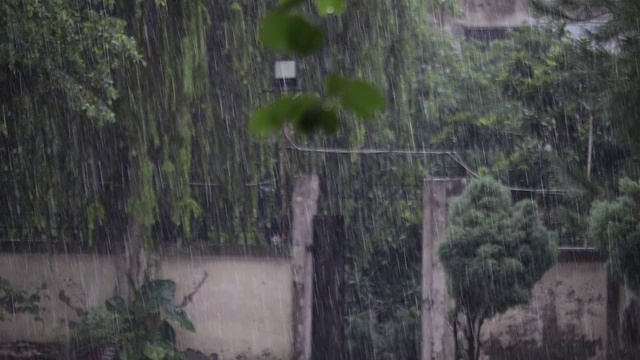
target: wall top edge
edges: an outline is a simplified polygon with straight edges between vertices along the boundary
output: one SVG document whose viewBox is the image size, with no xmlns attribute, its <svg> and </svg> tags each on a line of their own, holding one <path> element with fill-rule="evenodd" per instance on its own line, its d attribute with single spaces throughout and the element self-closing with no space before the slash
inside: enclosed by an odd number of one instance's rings
<svg viewBox="0 0 640 360">
<path fill-rule="evenodd" d="M 202 244 L 185 245 L 180 247 L 172 244 L 159 245 L 154 249 L 153 253 L 160 256 L 213 256 L 246 257 L 283 258 L 289 258 L 291 251 L 288 245 L 269 246 L 267 245 L 210 245 L 202 243 Z M 122 253 L 123 246 L 122 242 L 117 243 L 113 242 L 107 243 L 93 244 L 73 242 L 60 242 L 0 240 L 0 254 L 56 254 L 99 255 L 110 255 Z"/>
<path fill-rule="evenodd" d="M 465 177 L 457 177 L 453 178 L 441 177 L 428 177 L 424 179 L 424 182 L 446 181 L 460 181 L 467 180 L 467 178 Z"/>
<path fill-rule="evenodd" d="M 606 262 L 606 258 L 601 252 L 594 248 L 588 247 L 559 247 L 557 261 L 560 262 L 597 262 L 601 263 Z"/>
</svg>

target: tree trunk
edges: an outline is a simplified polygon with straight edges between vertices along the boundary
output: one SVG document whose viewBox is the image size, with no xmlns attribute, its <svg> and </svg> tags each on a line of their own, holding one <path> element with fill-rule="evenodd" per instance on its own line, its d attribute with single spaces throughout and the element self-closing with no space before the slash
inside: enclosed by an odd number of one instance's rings
<svg viewBox="0 0 640 360">
<path fill-rule="evenodd" d="M 474 339 L 475 355 L 475 359 L 473 360 L 478 360 L 480 356 L 481 344 L 481 329 L 483 325 L 484 319 L 483 317 L 482 317 L 478 319 L 478 324 L 476 329 L 475 330 Z"/>
<path fill-rule="evenodd" d="M 467 355 L 467 360 L 478 360 L 480 356 L 480 351 L 481 347 L 480 340 L 481 329 L 483 325 L 484 319 L 481 315 L 464 313 L 467 321 L 464 333 L 467 345 L 466 353 Z"/>
<path fill-rule="evenodd" d="M 474 324 L 474 317 L 467 313 L 465 314 L 467 321 L 467 325 L 465 330 L 465 334 L 467 345 L 467 360 L 476 360 L 475 355 L 476 354 L 475 347 Z"/>
<path fill-rule="evenodd" d="M 458 315 L 457 311 L 454 315 L 453 320 L 453 325 L 454 345 L 454 356 L 455 360 L 459 359 L 458 358 L 459 351 L 458 330 Z"/>
<path fill-rule="evenodd" d="M 135 216 L 129 214 L 128 219 L 127 228 L 124 245 L 124 254 L 120 254 L 117 269 L 117 281 L 116 294 L 125 299 L 129 299 L 132 294 L 129 283 L 131 280 L 136 288 L 143 284 L 146 279 L 147 272 L 148 256 L 143 246 L 140 234 L 140 225 Z"/>
<path fill-rule="evenodd" d="M 467 336 L 467 342 L 468 346 L 467 351 L 467 359 L 470 360 L 476 360 L 475 357 L 475 347 L 473 334 L 469 334 Z M 469 333 L 472 333 L 472 331 L 469 331 Z"/>
</svg>

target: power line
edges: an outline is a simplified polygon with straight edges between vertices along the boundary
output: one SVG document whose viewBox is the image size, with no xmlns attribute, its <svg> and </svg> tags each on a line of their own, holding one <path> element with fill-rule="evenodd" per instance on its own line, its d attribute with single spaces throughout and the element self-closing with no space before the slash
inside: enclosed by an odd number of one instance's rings
<svg viewBox="0 0 640 360">
<path fill-rule="evenodd" d="M 386 149 L 347 149 L 333 148 L 315 147 L 315 148 L 299 146 L 287 136 L 289 144 L 289 149 L 302 152 L 309 152 L 331 154 L 348 154 L 371 155 L 396 154 L 405 155 L 446 155 L 451 158 L 466 171 L 468 175 L 477 178 L 482 177 L 475 171 L 463 160 L 458 152 L 454 150 L 435 150 L 431 149 L 427 150 Z M 516 187 L 500 184 L 505 188 L 511 191 L 518 192 L 523 192 L 547 194 L 556 194 L 561 195 L 575 193 L 581 193 L 582 191 L 574 189 L 541 189 Z"/>
<path fill-rule="evenodd" d="M 334 154 L 349 154 L 372 155 L 388 154 L 411 155 L 449 155 L 457 152 L 450 150 L 413 150 L 391 149 L 349 149 L 327 148 L 315 148 L 299 146 L 289 140 L 289 149 L 290 149 L 302 152 L 308 152 Z"/>
</svg>

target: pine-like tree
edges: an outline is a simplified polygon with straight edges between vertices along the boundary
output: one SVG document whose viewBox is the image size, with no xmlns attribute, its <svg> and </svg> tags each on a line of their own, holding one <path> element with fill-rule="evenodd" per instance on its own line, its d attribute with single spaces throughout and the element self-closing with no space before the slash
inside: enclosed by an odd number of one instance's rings
<svg viewBox="0 0 640 360">
<path fill-rule="evenodd" d="M 456 304 L 456 314 L 462 313 L 466 323 L 462 328 L 466 343 L 466 351 L 468 360 L 477 360 L 480 354 L 480 331 L 485 320 L 516 305 L 525 304 L 529 301 L 534 285 L 553 264 L 555 257 L 555 244 L 554 235 L 544 227 L 537 216 L 535 203 L 528 201 L 521 201 L 514 205 L 509 192 L 497 182 L 489 177 L 471 181 L 469 186 L 461 196 L 452 201 L 449 212 L 450 226 L 444 242 L 438 247 L 438 252 L 448 277 L 449 291 Z"/>
<path fill-rule="evenodd" d="M 596 201 L 593 205 L 589 218 L 590 232 L 600 250 L 609 256 L 609 268 L 614 277 L 625 281 L 629 287 L 640 294 L 640 182 L 633 181 L 628 178 L 624 178 L 619 181 L 619 196 L 613 200 Z"/>
</svg>

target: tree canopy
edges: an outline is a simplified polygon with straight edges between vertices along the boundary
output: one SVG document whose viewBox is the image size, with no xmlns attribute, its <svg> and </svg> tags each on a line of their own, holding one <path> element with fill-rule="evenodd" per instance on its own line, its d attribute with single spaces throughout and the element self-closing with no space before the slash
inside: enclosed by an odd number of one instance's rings
<svg viewBox="0 0 640 360">
<path fill-rule="evenodd" d="M 0 162 L 3 174 L 0 195 L 5 206 L 0 211 L 2 233 L 12 238 L 34 237 L 44 233 L 55 236 L 63 226 L 68 229 L 77 224 L 97 221 L 101 214 L 95 180 L 99 176 L 95 148 L 91 146 L 103 133 L 104 127 L 117 122 L 114 104 L 119 95 L 113 72 L 124 65 L 143 62 L 134 40 L 125 31 L 126 22 L 109 14 L 115 4 L 106 2 L 100 6 L 86 1 L 57 2 L 8 0 L 0 5 L 0 77 L 0 110 L 2 114 L 0 129 Z"/>
<path fill-rule="evenodd" d="M 525 200 L 514 204 L 508 191 L 493 179 L 487 177 L 472 181 L 460 196 L 451 201 L 449 213 L 449 225 L 445 239 L 438 247 L 438 254 L 447 275 L 449 293 L 455 301 L 456 307 L 466 317 L 466 325 L 464 331 L 467 342 L 468 359 L 473 360 L 479 358 L 480 332 L 484 320 L 502 312 L 516 305 L 525 304 L 529 301 L 533 287 L 554 262 L 555 256 L 555 242 L 554 235 L 542 225 L 536 213 L 535 203 Z"/>
<path fill-rule="evenodd" d="M 624 177 L 619 182 L 619 195 L 613 200 L 601 200 L 594 202 L 589 218 L 590 232 L 600 250 L 609 257 L 609 268 L 611 272 L 618 280 L 623 281 L 636 293 L 640 293 L 640 235 L 640 183 Z"/>
</svg>

